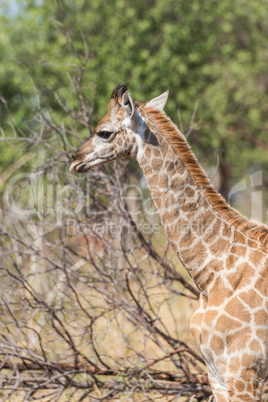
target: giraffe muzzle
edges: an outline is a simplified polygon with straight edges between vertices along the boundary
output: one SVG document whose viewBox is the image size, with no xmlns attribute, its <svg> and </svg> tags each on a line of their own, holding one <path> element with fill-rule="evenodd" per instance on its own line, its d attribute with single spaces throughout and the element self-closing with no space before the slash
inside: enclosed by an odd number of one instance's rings
<svg viewBox="0 0 268 402">
<path fill-rule="evenodd" d="M 69 168 L 69 171 L 72 173 L 76 172 L 81 173 L 85 173 L 89 171 L 90 169 L 94 167 L 102 164 L 105 163 L 105 159 L 99 158 L 93 158 L 95 159 L 80 161 L 82 160 L 75 161 L 77 160 L 72 161 Z"/>
</svg>

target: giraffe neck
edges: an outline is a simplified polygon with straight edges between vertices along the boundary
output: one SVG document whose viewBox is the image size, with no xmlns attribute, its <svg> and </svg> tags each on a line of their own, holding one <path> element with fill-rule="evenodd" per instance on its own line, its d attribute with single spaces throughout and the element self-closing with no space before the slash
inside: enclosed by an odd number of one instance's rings
<svg viewBox="0 0 268 402">
<path fill-rule="evenodd" d="M 211 207 L 203 193 L 198 187 L 184 164 L 176 154 L 164 138 L 161 138 L 157 148 L 149 145 L 145 145 L 144 150 L 144 156 L 141 161 L 140 165 L 143 171 L 153 200 L 162 224 L 164 228 L 169 240 L 184 266 L 202 291 L 206 292 L 210 282 L 213 278 L 213 269 L 209 266 L 210 256 L 209 249 L 204 244 L 203 237 L 213 235 L 213 223 L 218 221 L 218 214 Z"/>
<path fill-rule="evenodd" d="M 143 143 L 138 153 L 138 161 L 143 171 L 159 216 L 169 240 L 184 266 L 193 278 L 200 289 L 206 293 L 211 289 L 216 280 L 220 276 L 224 277 L 224 270 L 231 246 L 234 241 L 245 243 L 254 243 L 255 248 L 261 246 L 267 248 L 268 240 L 268 230 L 266 226 L 250 221 L 228 205 L 225 201 L 216 191 L 211 184 L 205 173 L 198 163 L 185 138 L 165 114 L 155 109 L 146 107 L 146 105 L 139 105 L 139 110 L 147 125 L 157 138 L 158 142 L 157 146 Z"/>
</svg>

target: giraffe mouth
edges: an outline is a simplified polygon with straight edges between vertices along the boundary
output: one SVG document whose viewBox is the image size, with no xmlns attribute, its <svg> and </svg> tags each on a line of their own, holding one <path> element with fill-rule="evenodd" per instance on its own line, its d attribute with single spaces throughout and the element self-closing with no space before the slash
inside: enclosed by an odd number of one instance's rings
<svg viewBox="0 0 268 402">
<path fill-rule="evenodd" d="M 81 162 L 77 162 L 75 161 L 70 164 L 69 170 L 71 173 L 76 172 L 81 173 L 85 173 L 89 171 L 92 168 L 99 165 L 103 164 L 105 161 L 104 159 L 98 158 L 97 159 L 89 161 L 86 160 Z"/>
</svg>

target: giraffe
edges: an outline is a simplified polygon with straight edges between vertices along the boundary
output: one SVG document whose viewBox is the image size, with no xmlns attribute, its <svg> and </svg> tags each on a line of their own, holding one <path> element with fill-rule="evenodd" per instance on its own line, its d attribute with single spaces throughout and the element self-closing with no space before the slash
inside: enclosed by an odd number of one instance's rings
<svg viewBox="0 0 268 402">
<path fill-rule="evenodd" d="M 164 111 L 168 96 L 168 91 L 146 103 L 134 103 L 125 83 L 116 87 L 111 95 L 108 112 L 95 128 L 92 135 L 74 154 L 70 166 L 70 171 L 84 173 L 93 167 L 109 161 L 128 156 L 136 158 L 143 172 L 157 211 L 168 238 L 176 254 L 200 290 L 200 298 L 190 323 L 190 327 L 195 343 L 207 366 L 209 379 L 214 397 L 217 402 L 234 401 L 261 401 L 262 384 L 268 376 L 268 228 L 263 225 L 250 221 L 228 205 L 213 187 L 191 150 L 184 136 L 167 116 Z"/>
</svg>

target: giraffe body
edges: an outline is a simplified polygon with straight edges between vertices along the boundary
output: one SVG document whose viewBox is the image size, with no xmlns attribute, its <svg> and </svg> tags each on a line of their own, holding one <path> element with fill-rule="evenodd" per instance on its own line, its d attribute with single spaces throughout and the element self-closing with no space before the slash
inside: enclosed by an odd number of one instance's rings
<svg viewBox="0 0 268 402">
<path fill-rule="evenodd" d="M 184 137 L 163 112 L 167 97 L 166 93 L 144 105 L 140 104 L 135 105 L 124 85 L 113 92 L 108 113 L 97 126 L 91 139 L 84 144 L 74 155 L 70 170 L 84 172 L 99 164 L 125 156 L 136 157 L 144 174 L 159 216 L 172 247 L 200 290 L 200 299 L 191 321 L 191 329 L 195 342 L 207 365 L 210 382 L 216 401 L 257 401 L 261 399 L 262 384 L 268 375 L 268 232 L 266 227 L 249 221 L 230 207 L 212 187 L 191 151 Z"/>
</svg>

